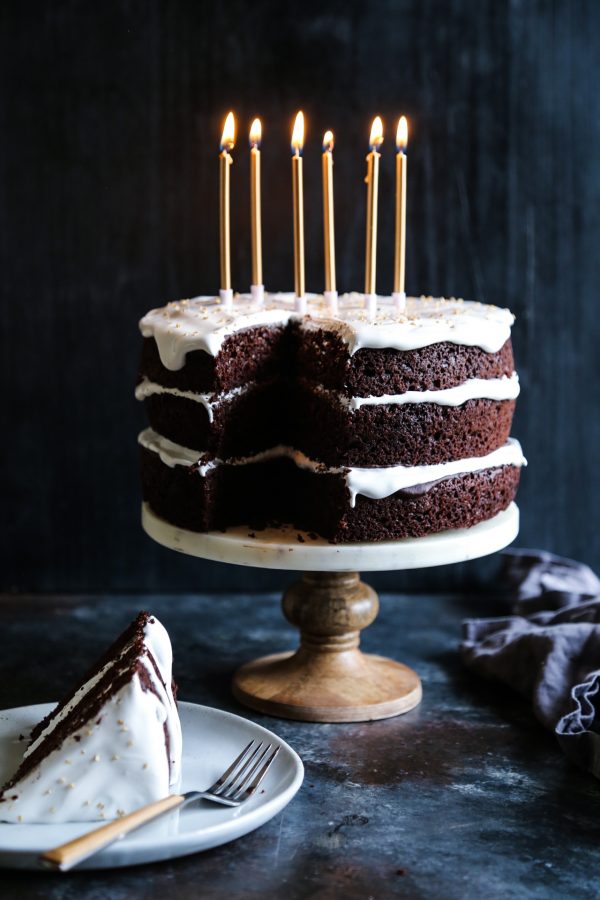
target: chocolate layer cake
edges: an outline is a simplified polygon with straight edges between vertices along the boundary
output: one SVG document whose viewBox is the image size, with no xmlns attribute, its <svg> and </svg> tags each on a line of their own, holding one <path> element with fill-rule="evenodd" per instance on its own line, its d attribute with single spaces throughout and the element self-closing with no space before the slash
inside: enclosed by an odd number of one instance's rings
<svg viewBox="0 0 600 900">
<path fill-rule="evenodd" d="M 321 297 L 309 297 L 307 314 L 296 313 L 292 295 L 272 295 L 261 305 L 242 295 L 228 308 L 212 297 L 182 301 L 151 312 L 140 322 L 144 343 L 136 396 L 145 403 L 151 427 L 140 435 L 144 498 L 157 514 L 173 524 L 199 532 L 244 523 L 256 528 L 285 521 L 336 542 L 394 539 L 473 525 L 502 511 L 514 497 L 524 460 L 519 445 L 508 437 L 519 387 L 509 334 L 513 318 L 508 310 L 455 300 L 410 299 L 401 313 L 390 298 L 379 298 L 377 313 L 369 316 L 361 294 L 343 297 L 335 314 Z"/>
<path fill-rule="evenodd" d="M 115 642 L 76 688 L 56 706 L 54 710 L 33 729 L 19 769 L 0 792 L 0 820 L 15 823 L 50 823 L 112 819 L 168 795 L 170 786 L 179 783 L 181 767 L 181 732 L 172 683 L 172 650 L 167 632 L 155 618 L 143 611 Z"/>
</svg>

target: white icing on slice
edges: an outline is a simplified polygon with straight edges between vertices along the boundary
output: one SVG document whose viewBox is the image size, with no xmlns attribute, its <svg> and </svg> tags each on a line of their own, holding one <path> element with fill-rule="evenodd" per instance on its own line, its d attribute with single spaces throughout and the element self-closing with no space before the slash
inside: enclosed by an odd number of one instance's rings
<svg viewBox="0 0 600 900">
<path fill-rule="evenodd" d="M 413 350 L 445 341 L 468 346 L 477 346 L 487 352 L 498 352 L 509 336 L 514 317 L 508 310 L 484 304 L 453 299 L 407 298 L 405 309 L 400 310 L 391 297 L 377 297 L 377 308 L 373 316 L 366 310 L 363 294 L 347 294 L 339 298 L 337 313 L 333 314 L 330 305 L 321 295 L 307 294 L 307 315 L 295 312 L 293 293 L 267 294 L 263 303 L 258 303 L 249 295 L 238 295 L 230 307 L 225 307 L 216 297 L 201 297 L 177 302 L 149 312 L 139 323 L 143 337 L 155 337 L 162 364 L 170 370 L 178 370 L 184 365 L 186 353 L 201 349 L 215 357 L 228 335 L 254 326 L 285 325 L 292 319 L 299 322 L 306 329 L 325 329 L 335 332 L 347 345 L 351 355 L 361 348 Z"/>
<path fill-rule="evenodd" d="M 47 756 L 24 778 L 6 792 L 6 799 L 0 806 L 0 819 L 10 822 L 43 823 L 82 822 L 116 818 L 169 793 L 169 765 L 164 746 L 164 724 L 167 712 L 164 702 L 151 691 L 144 689 L 137 674 L 105 704 L 100 713 L 78 730 L 79 742 L 71 737 Z"/>
<path fill-rule="evenodd" d="M 211 469 L 224 464 L 237 466 L 259 463 L 278 458 L 289 458 L 300 468 L 310 470 L 317 474 L 341 474 L 345 479 L 353 508 L 358 494 L 373 499 L 382 499 L 400 490 L 430 483 L 449 476 L 468 474 L 486 469 L 510 465 L 519 466 L 527 465 L 519 442 L 510 437 L 502 447 L 485 456 L 454 460 L 440 464 L 419 466 L 400 466 L 363 468 L 357 467 L 329 467 L 311 459 L 301 452 L 290 447 L 279 445 L 251 456 L 226 461 L 215 459 L 198 467 L 197 472 L 203 478 Z M 164 438 L 151 429 L 147 429 L 137 438 L 142 446 L 159 454 L 162 462 L 171 467 L 178 465 L 192 465 L 202 456 L 198 452 L 183 448 Z"/>
<path fill-rule="evenodd" d="M 42 823 L 112 819 L 168 794 L 171 785 L 178 785 L 181 777 L 182 740 L 180 722 L 171 688 L 172 650 L 167 631 L 153 616 L 144 626 L 144 640 L 146 651 L 138 658 L 154 690 L 142 683 L 137 673 L 115 694 L 108 699 L 94 716 L 41 761 L 32 771 L 7 791 L 4 802 L 0 803 L 0 821 Z M 118 659 L 112 660 L 80 689 L 70 703 L 60 710 L 24 754 L 28 757 L 111 668 L 113 680 L 124 670 L 121 661 L 130 643 L 124 649 Z M 165 728 L 168 735 L 169 758 L 165 746 Z M 155 660 L 158 673 L 149 655 Z"/>
</svg>

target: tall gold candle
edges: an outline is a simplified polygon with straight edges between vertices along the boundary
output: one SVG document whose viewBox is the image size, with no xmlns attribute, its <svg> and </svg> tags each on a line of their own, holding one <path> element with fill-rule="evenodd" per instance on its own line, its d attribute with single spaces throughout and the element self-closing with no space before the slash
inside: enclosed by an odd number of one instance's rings
<svg viewBox="0 0 600 900">
<path fill-rule="evenodd" d="M 304 234 L 303 197 L 303 160 L 301 155 L 304 141 L 304 117 L 302 112 L 298 112 L 295 121 L 291 140 L 292 154 L 293 215 L 294 235 L 294 282 L 297 301 L 296 308 L 304 306 L 305 288 Z"/>
<path fill-rule="evenodd" d="M 322 168 L 324 247 L 325 287 L 326 296 L 336 292 L 335 236 L 334 225 L 333 178 L 333 152 L 334 140 L 332 131 L 327 131 L 324 136 L 323 141 Z"/>
<path fill-rule="evenodd" d="M 251 290 L 254 295 L 262 294 L 263 279 L 262 268 L 262 240 L 261 217 L 261 159 L 260 146 L 262 135 L 261 121 L 257 117 L 252 123 L 250 131 L 250 194 L 251 218 L 252 283 Z"/>
<path fill-rule="evenodd" d="M 408 136 L 408 129 L 406 117 L 402 116 L 398 123 L 396 142 L 397 149 L 396 160 L 396 192 L 395 215 L 395 256 L 393 289 L 395 302 L 399 305 L 404 305 L 405 299 L 405 258 L 406 236 L 406 198 L 407 176 L 407 160 L 406 151 Z"/>
<path fill-rule="evenodd" d="M 383 130 L 381 118 L 377 117 L 373 120 L 369 141 L 370 151 L 367 157 L 367 175 L 365 180 L 367 184 L 366 238 L 365 279 L 365 296 L 366 304 L 370 306 L 370 298 L 374 298 L 376 294 L 376 268 L 377 234 L 378 192 L 379 168 L 380 154 L 378 150 L 383 141 Z"/>
<path fill-rule="evenodd" d="M 219 161 L 220 185 L 220 287 L 221 298 L 225 302 L 230 302 L 232 293 L 231 284 L 230 218 L 230 167 L 232 163 L 230 152 L 234 148 L 235 136 L 235 123 L 233 114 L 231 111 L 226 119 L 221 140 Z"/>
</svg>

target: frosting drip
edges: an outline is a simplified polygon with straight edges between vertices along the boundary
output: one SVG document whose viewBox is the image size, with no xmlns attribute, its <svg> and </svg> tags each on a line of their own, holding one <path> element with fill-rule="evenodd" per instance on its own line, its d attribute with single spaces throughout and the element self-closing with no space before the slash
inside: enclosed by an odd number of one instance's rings
<svg viewBox="0 0 600 900">
<path fill-rule="evenodd" d="M 213 296 L 179 301 L 151 311 L 141 319 L 140 328 L 143 336 L 155 338 L 162 364 L 170 370 L 182 369 L 186 354 L 195 350 L 203 350 L 213 356 L 217 355 L 224 341 L 230 335 L 253 326 L 284 325 L 293 320 L 306 329 L 325 329 L 336 333 L 346 344 L 351 355 L 362 348 L 381 349 L 414 350 L 445 341 L 468 346 L 477 346 L 487 352 L 498 352 L 509 337 L 514 318 L 508 309 L 455 299 L 407 298 L 405 310 L 399 311 L 392 297 L 378 297 L 376 311 L 372 315 L 364 306 L 364 295 L 354 293 L 341 296 L 338 302 L 338 311 L 333 314 L 330 305 L 321 295 L 307 294 L 307 313 L 303 315 L 295 311 L 294 295 L 290 293 L 266 294 L 264 303 L 258 303 L 249 295 L 238 295 L 229 307 Z"/>
<path fill-rule="evenodd" d="M 164 438 L 149 428 L 142 432 L 138 439 L 141 445 L 160 456 L 162 462 L 171 467 L 178 465 L 195 465 L 197 473 L 202 477 L 219 465 L 244 465 L 260 463 L 273 459 L 288 458 L 300 468 L 312 471 L 316 474 L 338 474 L 344 477 L 350 496 L 351 507 L 355 506 L 357 496 L 361 495 L 373 499 L 382 499 L 402 490 L 435 482 L 443 478 L 467 474 L 506 465 L 520 466 L 527 465 L 519 442 L 511 437 L 502 447 L 485 456 L 454 460 L 434 465 L 361 468 L 357 467 L 329 467 L 311 459 L 303 453 L 288 446 L 280 445 L 250 456 L 233 460 L 212 459 L 204 462 L 204 455 L 188 448 L 184 448 Z"/>
</svg>

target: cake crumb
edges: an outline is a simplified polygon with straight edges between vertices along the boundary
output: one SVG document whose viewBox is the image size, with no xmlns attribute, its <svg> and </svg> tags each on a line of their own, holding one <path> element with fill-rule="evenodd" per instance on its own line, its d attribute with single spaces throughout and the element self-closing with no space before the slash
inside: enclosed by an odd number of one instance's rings
<svg viewBox="0 0 600 900">
<path fill-rule="evenodd" d="M 148 768 L 148 764 L 146 761 L 143 765 L 143 769 L 147 769 Z"/>
<path fill-rule="evenodd" d="M 117 816 L 120 818 L 124 816 L 125 816 L 125 811 L 121 809 L 117 809 Z"/>
</svg>

